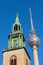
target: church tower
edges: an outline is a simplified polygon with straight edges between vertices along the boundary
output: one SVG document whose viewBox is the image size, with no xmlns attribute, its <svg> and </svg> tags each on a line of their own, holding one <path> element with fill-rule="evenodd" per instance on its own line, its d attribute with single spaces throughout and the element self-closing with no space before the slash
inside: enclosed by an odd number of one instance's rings
<svg viewBox="0 0 43 65">
<path fill-rule="evenodd" d="M 10 35 L 8 37 L 8 49 L 4 50 L 3 51 L 3 65 L 30 65 L 30 57 L 25 47 L 26 44 L 24 43 L 26 42 L 24 37 L 21 24 L 20 25 L 18 14 L 16 16 L 15 22 L 12 27 L 12 31 Z"/>
</svg>

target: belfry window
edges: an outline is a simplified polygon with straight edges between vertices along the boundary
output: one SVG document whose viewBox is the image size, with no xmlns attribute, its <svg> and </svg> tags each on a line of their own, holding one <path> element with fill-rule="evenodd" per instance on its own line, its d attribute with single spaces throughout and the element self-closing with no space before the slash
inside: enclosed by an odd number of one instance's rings
<svg viewBox="0 0 43 65">
<path fill-rule="evenodd" d="M 17 23 L 15 26 L 16 30 L 18 29 Z"/>
<path fill-rule="evenodd" d="M 14 29 L 14 31 L 18 30 L 18 26 L 19 25 L 15 24 Z"/>
<path fill-rule="evenodd" d="M 12 55 L 14 56 L 11 56 L 10 61 L 10 65 L 16 65 L 17 62 L 16 59 L 17 61 L 16 56 Z"/>
<path fill-rule="evenodd" d="M 20 29 L 20 24 L 19 26 L 19 31 Z"/>
<path fill-rule="evenodd" d="M 15 25 L 14 27 L 14 32 L 15 30 Z"/>
</svg>

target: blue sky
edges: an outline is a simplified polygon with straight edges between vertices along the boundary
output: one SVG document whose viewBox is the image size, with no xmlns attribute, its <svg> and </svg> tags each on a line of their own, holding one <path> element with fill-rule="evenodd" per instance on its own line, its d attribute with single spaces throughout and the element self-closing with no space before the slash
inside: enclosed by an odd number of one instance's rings
<svg viewBox="0 0 43 65">
<path fill-rule="evenodd" d="M 8 46 L 8 35 L 11 33 L 12 29 L 12 25 L 15 21 L 16 15 L 16 13 L 18 13 L 20 22 L 22 26 L 24 35 L 26 40 L 26 46 L 27 50 L 30 55 L 31 59 L 30 64 L 33 65 L 33 61 L 34 63 L 33 58 L 33 53 L 31 48 L 29 47 L 28 42 L 30 30 L 31 26 L 30 28 L 30 20 L 29 11 L 29 7 L 31 7 L 32 11 L 32 15 L 34 26 L 34 27 L 36 30 L 37 35 L 40 39 L 40 46 L 38 48 L 38 53 L 39 61 L 40 65 L 42 65 L 43 63 L 43 49 L 42 51 L 43 47 L 43 0 L 0 0 L 0 65 L 2 65 L 2 60 L 3 62 L 2 58 L 3 58 L 2 50 L 7 48 Z"/>
</svg>

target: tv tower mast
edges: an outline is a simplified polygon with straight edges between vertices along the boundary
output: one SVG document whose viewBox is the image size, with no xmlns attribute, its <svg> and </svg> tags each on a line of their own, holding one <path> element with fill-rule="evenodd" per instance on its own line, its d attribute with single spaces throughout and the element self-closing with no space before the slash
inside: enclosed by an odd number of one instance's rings
<svg viewBox="0 0 43 65">
<path fill-rule="evenodd" d="M 31 9 L 29 9 L 30 11 L 30 17 L 31 29 L 30 33 L 29 44 L 33 51 L 34 59 L 34 65 L 39 65 L 39 63 L 38 56 L 37 49 L 39 45 L 40 40 L 39 39 L 36 35 L 35 29 L 34 29 L 33 25 L 32 16 Z"/>
</svg>

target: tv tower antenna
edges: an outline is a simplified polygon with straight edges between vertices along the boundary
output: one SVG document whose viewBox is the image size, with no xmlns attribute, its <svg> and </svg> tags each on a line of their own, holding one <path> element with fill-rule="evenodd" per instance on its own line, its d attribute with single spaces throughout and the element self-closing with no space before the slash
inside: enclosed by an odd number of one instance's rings
<svg viewBox="0 0 43 65">
<path fill-rule="evenodd" d="M 31 9 L 30 7 L 29 9 L 30 13 L 30 17 L 31 29 L 34 29 L 33 24 L 32 16 Z"/>
</svg>

